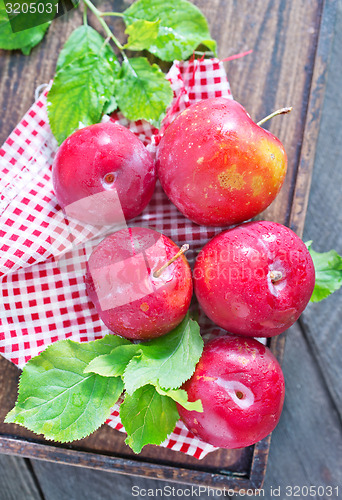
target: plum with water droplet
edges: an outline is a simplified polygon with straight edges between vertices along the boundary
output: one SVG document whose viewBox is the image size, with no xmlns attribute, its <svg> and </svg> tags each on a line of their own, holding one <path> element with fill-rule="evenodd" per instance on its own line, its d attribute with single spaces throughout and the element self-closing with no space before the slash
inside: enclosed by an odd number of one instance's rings
<svg viewBox="0 0 342 500">
<path fill-rule="evenodd" d="M 154 191 L 156 179 L 155 165 L 151 155 L 141 141 L 127 128 L 113 122 L 107 122 L 88 126 L 76 131 L 64 141 L 57 152 L 52 168 L 52 178 L 54 190 L 58 201 L 64 211 L 67 215 L 85 223 L 96 225 L 122 224 L 140 214 L 149 202 Z"/>
<path fill-rule="evenodd" d="M 186 426 L 195 436 L 208 443 L 218 447 L 234 449 L 249 446 L 259 441 L 271 433 L 278 423 L 282 410 L 285 393 L 284 377 L 280 365 L 270 350 L 261 343 L 254 339 L 230 335 L 224 335 L 210 341 L 205 345 L 202 356 L 196 367 L 194 374 L 182 387 L 188 394 L 189 401 L 202 400 L 203 412 L 190 411 L 177 404 L 180 416 Z"/>
<path fill-rule="evenodd" d="M 118 231 L 106 237 L 93 251 L 87 263 L 86 285 L 89 298 L 94 304 L 101 319 L 111 331 L 125 338 L 143 340 L 158 337 L 174 329 L 184 318 L 190 305 L 193 288 L 191 270 L 187 260 L 177 245 L 170 239 L 156 231 L 141 227 L 134 227 Z"/>
<path fill-rule="evenodd" d="M 267 221 L 255 221 L 242 224 L 219 234 L 206 244 L 199 254 L 194 269 L 194 284 L 196 297 L 207 316 L 217 325 L 232 333 L 254 337 L 270 337 L 282 333 L 296 321 L 305 308 L 311 298 L 315 282 L 315 270 L 311 256 L 302 240 L 290 229 L 278 223 Z"/>
<path fill-rule="evenodd" d="M 252 218 L 268 207 L 278 194 L 285 178 L 287 167 L 287 159 L 284 147 L 279 139 L 253 121 L 243 107 L 235 100 L 223 98 L 212 98 L 195 103 L 178 115 L 174 121 L 167 127 L 158 147 L 156 161 L 158 176 L 165 192 L 169 198 L 186 217 L 198 224 L 212 226 L 224 226 L 236 224 Z"/>
</svg>

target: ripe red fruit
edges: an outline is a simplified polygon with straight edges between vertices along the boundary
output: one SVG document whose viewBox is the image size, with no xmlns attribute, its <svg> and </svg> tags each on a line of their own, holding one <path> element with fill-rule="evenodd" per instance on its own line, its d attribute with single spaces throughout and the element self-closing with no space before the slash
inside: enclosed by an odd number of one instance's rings
<svg viewBox="0 0 342 500">
<path fill-rule="evenodd" d="M 155 186 L 156 176 L 154 163 L 150 154 L 140 140 L 128 129 L 118 124 L 110 122 L 88 126 L 75 132 L 63 142 L 56 155 L 52 169 L 52 178 L 54 190 L 59 203 L 67 214 L 83 222 L 97 225 L 120 223 L 133 218 L 141 213 L 151 199 Z"/>
<path fill-rule="evenodd" d="M 278 223 L 265 221 L 258 221 L 243 224 L 221 233 L 208 242 L 199 254 L 194 270 L 194 282 L 196 296 L 205 313 L 214 323 L 232 333 L 255 337 L 270 337 L 281 333 L 291 326 L 298 318 L 311 298 L 315 281 L 315 271 L 311 256 L 302 240 L 290 229 Z"/>
<path fill-rule="evenodd" d="M 223 98 L 213 98 L 198 102 L 181 113 L 166 130 L 159 144 L 156 161 L 158 175 L 163 188 L 169 198 L 184 215 L 196 223 L 211 226 L 220 226 L 236 224 L 254 217 L 269 206 L 279 192 L 285 177 L 287 166 L 286 154 L 280 141 L 274 136 L 254 123 L 241 105 L 235 101 Z"/>
<path fill-rule="evenodd" d="M 210 341 L 204 348 L 202 356 L 192 377 L 181 387 L 187 391 L 189 401 L 202 400 L 203 413 L 187 410 L 178 404 L 179 414 L 188 429 L 196 436 L 206 442 L 218 447 L 227 448 L 242 448 L 253 444 L 267 436 L 277 426 L 282 410 L 285 392 L 284 378 L 280 365 L 269 349 L 254 339 L 227 335 Z"/>
<path fill-rule="evenodd" d="M 191 271 L 186 259 L 183 254 L 161 272 L 157 278 L 153 274 L 179 252 L 178 246 L 165 236 L 150 229 L 138 227 L 134 227 L 118 231 L 104 239 L 93 251 L 88 261 L 86 281 L 88 294 L 94 304 L 101 319 L 111 331 L 126 338 L 142 340 L 160 336 L 172 330 L 183 320 L 189 307 L 193 289 Z"/>
</svg>

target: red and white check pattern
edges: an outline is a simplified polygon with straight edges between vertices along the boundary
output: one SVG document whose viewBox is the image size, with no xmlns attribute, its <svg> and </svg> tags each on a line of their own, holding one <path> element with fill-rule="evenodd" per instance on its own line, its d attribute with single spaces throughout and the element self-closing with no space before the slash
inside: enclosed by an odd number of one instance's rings
<svg viewBox="0 0 342 500">
<path fill-rule="evenodd" d="M 96 232 L 92 226 L 68 226 L 54 195 L 51 180 L 51 166 L 57 145 L 50 130 L 47 117 L 46 92 L 33 105 L 6 141 L 0 151 L 0 270 L 2 300 L 0 306 L 0 353 L 19 367 L 23 367 L 27 361 L 55 341 L 68 338 L 78 341 L 90 341 L 105 336 L 109 331 L 101 321 L 93 305 L 87 297 L 84 279 L 84 265 L 93 246 L 104 237 L 105 229 Z M 107 119 L 118 120 L 133 131 L 153 153 L 163 130 L 179 112 L 198 100 L 219 96 L 231 98 L 230 87 L 222 64 L 217 58 L 184 62 L 175 62 L 167 75 L 174 91 L 174 101 L 164 120 L 160 132 L 143 121 L 133 123 L 128 121 L 118 113 Z M 153 198 L 142 214 L 131 222 L 129 226 L 138 225 L 155 229 L 169 237 L 178 244 L 189 243 L 191 250 L 186 254 L 192 265 L 197 253 L 204 244 L 222 229 L 199 226 L 186 219 L 169 201 L 158 183 Z M 200 459 L 215 448 L 197 439 L 179 421 L 175 429 L 162 446 L 186 453 Z M 107 423 L 117 430 L 124 430 L 119 418 L 118 405 L 116 405 Z M 204 333 L 213 325 L 200 313 L 200 325 Z"/>
</svg>

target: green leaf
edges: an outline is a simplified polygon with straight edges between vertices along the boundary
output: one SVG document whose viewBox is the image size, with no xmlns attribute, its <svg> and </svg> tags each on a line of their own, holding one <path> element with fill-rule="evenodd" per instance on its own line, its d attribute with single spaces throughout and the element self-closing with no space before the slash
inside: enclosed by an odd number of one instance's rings
<svg viewBox="0 0 342 500">
<path fill-rule="evenodd" d="M 107 60 L 95 54 L 89 54 L 75 61 L 58 71 L 54 79 L 52 87 L 48 95 L 48 116 L 51 129 L 59 144 L 60 144 L 77 129 L 83 126 L 87 126 L 99 122 L 101 118 L 104 106 L 109 99 L 113 90 L 114 76 L 114 68 Z"/>
<path fill-rule="evenodd" d="M 120 417 L 128 436 L 125 442 L 128 444 L 135 453 L 140 453 L 141 449 L 147 444 L 161 444 L 173 430 L 179 418 L 179 416 L 175 402 L 171 398 L 159 394 L 154 387 L 150 385 L 146 385 L 136 391 L 131 395 L 126 394 L 124 401 L 120 407 Z"/>
<path fill-rule="evenodd" d="M 157 386 L 156 388 L 157 392 L 161 395 L 167 396 L 169 397 L 189 411 L 203 412 L 203 408 L 201 400 L 197 400 L 193 402 L 188 401 L 188 394 L 184 389 L 180 389 L 172 390 L 174 389 L 165 390 Z"/>
<path fill-rule="evenodd" d="M 21 31 L 13 33 L 6 11 L 4 1 L 0 0 L 0 48 L 8 50 L 21 49 L 24 54 L 28 55 L 33 47 L 37 45 L 43 38 L 50 24 L 50 22 Z"/>
<path fill-rule="evenodd" d="M 125 22 L 128 27 L 138 20 L 155 21 L 160 21 L 158 35 L 155 41 L 147 48 L 151 53 L 165 61 L 184 60 L 191 56 L 194 51 L 201 43 L 215 53 L 216 49 L 216 42 L 211 38 L 206 19 L 199 9 L 191 3 L 185 0 L 138 0 L 131 5 L 124 13 L 124 18 Z"/>
<path fill-rule="evenodd" d="M 315 252 L 311 247 L 312 241 L 306 242 L 306 244 L 312 257 L 315 269 L 315 286 L 310 302 L 318 302 L 324 299 L 337 290 L 342 286 L 342 257 L 334 249 L 323 253 Z"/>
<path fill-rule="evenodd" d="M 91 361 L 84 371 L 84 373 L 94 372 L 105 377 L 111 377 L 122 376 L 126 367 L 132 358 L 137 354 L 140 349 L 139 344 L 130 344 L 128 340 L 126 345 L 122 345 L 112 350 L 110 354 L 107 354 L 97 357 Z"/>
<path fill-rule="evenodd" d="M 160 20 L 154 21 L 137 20 L 128 26 L 125 31 L 126 34 L 129 35 L 128 41 L 124 48 L 127 49 L 139 51 L 141 50 L 148 49 L 155 41 L 158 35 Z"/>
<path fill-rule="evenodd" d="M 64 45 L 58 57 L 56 71 L 57 71 L 70 64 L 70 63 L 87 55 L 96 54 L 101 53 L 107 59 L 113 58 L 117 66 L 117 70 L 119 70 L 119 64 L 114 53 L 109 45 L 105 43 L 104 38 L 93 28 L 87 25 L 82 25 L 73 31 Z"/>
<path fill-rule="evenodd" d="M 45 438 L 63 442 L 68 442 L 81 439 L 93 432 L 104 423 L 110 414 L 110 409 L 118 399 L 123 389 L 123 384 L 121 378 L 105 378 L 93 373 L 84 374 L 84 370 L 93 358 L 111 352 L 120 342 L 120 338 L 112 335 L 108 335 L 102 339 L 86 343 L 79 343 L 68 340 L 57 341 L 39 355 L 31 359 L 24 368 L 20 378 L 18 399 L 15 406 L 6 417 L 5 422 L 13 422 L 23 426 L 38 434 L 43 434 Z"/>
<path fill-rule="evenodd" d="M 124 373 L 124 381 L 126 390 L 130 395 L 139 388 L 147 384 L 158 386 L 164 389 L 177 389 L 187 380 L 191 377 L 200 358 L 203 348 L 203 343 L 198 324 L 187 316 L 174 330 L 169 333 L 140 346 L 142 352 L 142 356 L 132 358 Z"/>
<path fill-rule="evenodd" d="M 115 111 L 117 109 L 118 105 L 116 100 L 114 96 L 111 96 L 105 105 L 103 110 L 103 114 L 105 114 L 109 115 Z"/>
<path fill-rule="evenodd" d="M 158 127 L 165 113 L 167 106 L 172 102 L 173 94 L 169 81 L 166 79 L 164 74 L 156 64 L 151 65 L 146 58 L 140 57 L 138 58 L 132 58 L 123 62 L 120 77 L 115 83 L 115 95 L 118 105 L 125 116 L 130 120 L 134 120 L 144 119 Z"/>
<path fill-rule="evenodd" d="M 51 130 L 60 144 L 72 133 L 78 128 L 100 122 L 105 104 L 111 99 L 114 92 L 114 84 L 119 68 L 119 64 L 113 50 L 105 44 L 105 40 L 91 28 L 87 26 L 83 26 L 75 31 L 66 43 L 58 61 L 58 70 L 51 89 L 48 95 L 48 113 Z"/>
</svg>

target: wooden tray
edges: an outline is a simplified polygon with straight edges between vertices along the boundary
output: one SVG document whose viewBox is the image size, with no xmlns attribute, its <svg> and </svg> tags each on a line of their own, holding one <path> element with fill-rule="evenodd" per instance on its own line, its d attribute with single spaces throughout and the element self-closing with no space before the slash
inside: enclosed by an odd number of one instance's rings
<svg viewBox="0 0 342 500">
<path fill-rule="evenodd" d="M 193 2 L 207 15 L 213 37 L 217 40 L 220 59 L 253 48 L 253 54 L 225 64 L 234 97 L 242 104 L 256 121 L 278 108 L 289 105 L 294 106 L 291 115 L 276 118 L 266 126 L 284 143 L 288 156 L 288 174 L 280 195 L 262 217 L 285 224 L 302 236 L 326 79 L 326 70 L 337 1 L 299 0 L 292 2 L 253 0 L 242 0 L 238 2 L 214 0 L 197 0 Z M 271 436 L 253 446 L 239 450 L 217 450 L 200 461 L 182 453 L 148 445 L 140 455 L 134 455 L 124 443 L 124 435 L 105 425 L 90 437 L 76 443 L 65 445 L 53 444 L 16 425 L 3 424 L 4 417 L 15 403 L 19 369 L 0 357 L 0 452 L 4 453 L 127 474 L 227 489 L 260 488 L 264 479 Z M 72 30 L 81 23 L 81 12 L 74 12 L 53 23 L 45 40 L 27 57 L 15 52 L 0 51 L 0 104 L 0 144 L 4 141 L 33 101 L 34 90 L 40 83 L 47 82 L 52 78 L 59 50 Z M 285 334 L 271 340 L 270 347 L 281 362 L 284 351 Z M 121 10 L 133 2 L 112 1 L 100 3 L 101 10 Z M 112 19 L 111 24 L 116 33 L 122 31 L 121 20 Z"/>
</svg>

